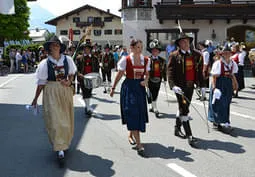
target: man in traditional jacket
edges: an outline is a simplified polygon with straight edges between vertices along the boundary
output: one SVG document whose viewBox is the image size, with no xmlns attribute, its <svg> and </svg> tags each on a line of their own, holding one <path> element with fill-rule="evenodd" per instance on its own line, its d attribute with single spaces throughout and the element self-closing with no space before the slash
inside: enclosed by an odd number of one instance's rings
<svg viewBox="0 0 255 177">
<path fill-rule="evenodd" d="M 154 40 L 150 42 L 149 49 L 148 49 L 151 54 L 150 58 L 151 64 L 151 69 L 149 73 L 150 77 L 149 76 L 148 86 L 151 98 L 151 102 L 147 101 L 150 103 L 151 103 L 151 107 L 149 110 L 150 112 L 154 112 L 157 118 L 159 118 L 160 117 L 159 112 L 157 108 L 157 102 L 156 104 L 157 99 L 161 84 L 162 78 L 164 79 L 164 83 L 165 83 L 167 79 L 166 76 L 166 63 L 165 59 L 159 56 L 160 52 L 161 52 L 162 48 L 159 43 L 157 39 L 154 39 Z"/>
<path fill-rule="evenodd" d="M 191 117 L 188 116 L 190 103 L 191 101 L 194 89 L 194 83 L 199 87 L 203 82 L 203 77 L 202 73 L 203 69 L 203 60 L 200 54 L 189 47 L 192 42 L 193 38 L 181 33 L 179 38 L 174 42 L 179 49 L 171 54 L 169 58 L 168 66 L 167 71 L 168 69 L 168 80 L 170 88 L 176 93 L 177 101 L 178 101 L 179 115 L 177 115 L 176 120 L 175 131 L 175 135 L 184 138 L 188 138 L 188 143 L 193 147 L 195 147 L 197 141 L 192 135 L 190 124 Z M 180 129 L 182 124 L 186 135 L 184 136 Z"/>
<path fill-rule="evenodd" d="M 104 52 L 100 61 L 101 72 L 102 72 L 103 83 L 105 87 L 104 93 L 108 92 L 106 91 L 106 87 L 108 87 L 110 90 L 111 84 L 110 86 L 111 82 L 111 69 L 115 68 L 114 67 L 114 58 L 113 53 L 109 50 L 111 49 L 109 45 L 110 44 L 106 44 L 104 48 Z M 106 81 L 106 77 L 107 79 L 107 84 Z"/>
<path fill-rule="evenodd" d="M 90 41 L 87 41 L 82 44 L 81 43 L 81 47 L 84 51 L 84 54 L 78 56 L 77 59 L 78 78 L 82 92 L 83 98 L 85 102 L 85 113 L 90 116 L 92 116 L 91 115 L 93 111 L 91 107 L 90 106 L 90 99 L 92 96 L 92 88 L 86 88 L 85 84 L 84 83 L 84 75 L 85 75 L 92 72 L 98 72 L 99 65 L 98 60 L 93 54 L 91 54 L 92 47 Z"/>
</svg>

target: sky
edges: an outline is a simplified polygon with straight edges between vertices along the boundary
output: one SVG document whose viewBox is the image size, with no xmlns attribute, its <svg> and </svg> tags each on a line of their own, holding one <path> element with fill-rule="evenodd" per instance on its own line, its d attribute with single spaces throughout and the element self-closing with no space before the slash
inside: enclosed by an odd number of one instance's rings
<svg viewBox="0 0 255 177">
<path fill-rule="evenodd" d="M 121 7 L 121 0 L 68 0 L 70 1 L 62 0 L 38 0 L 35 2 L 28 2 L 31 3 L 36 3 L 40 5 L 41 7 L 46 9 L 50 12 L 54 14 L 55 16 L 59 16 L 73 10 L 85 5 L 88 4 L 90 5 L 106 11 L 108 10 L 106 9 L 110 9 L 111 14 L 112 13 L 120 16 L 121 15 L 118 11 Z"/>
</svg>

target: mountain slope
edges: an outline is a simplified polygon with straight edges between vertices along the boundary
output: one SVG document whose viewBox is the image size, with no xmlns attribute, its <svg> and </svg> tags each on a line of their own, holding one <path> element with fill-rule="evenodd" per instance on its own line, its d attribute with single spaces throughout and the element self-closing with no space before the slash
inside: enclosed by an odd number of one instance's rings
<svg viewBox="0 0 255 177">
<path fill-rule="evenodd" d="M 38 4 L 34 3 L 28 3 L 28 5 L 30 9 L 30 18 L 29 22 L 30 26 L 29 29 L 33 29 L 38 28 L 43 29 L 47 29 L 51 32 L 55 32 L 56 31 L 56 27 L 54 26 L 45 24 L 45 22 L 55 17 L 52 13 L 47 10 L 43 8 Z"/>
</svg>

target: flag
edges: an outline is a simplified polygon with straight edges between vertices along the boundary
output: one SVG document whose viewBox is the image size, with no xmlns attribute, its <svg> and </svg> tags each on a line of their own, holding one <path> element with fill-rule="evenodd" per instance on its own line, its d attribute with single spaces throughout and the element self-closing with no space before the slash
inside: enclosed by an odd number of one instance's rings
<svg viewBox="0 0 255 177">
<path fill-rule="evenodd" d="M 69 30 L 69 37 L 70 41 L 73 41 L 73 29 L 71 27 Z"/>
<path fill-rule="evenodd" d="M 11 14 L 15 14 L 14 0 L 0 0 L 0 14 L 11 15 Z"/>
</svg>

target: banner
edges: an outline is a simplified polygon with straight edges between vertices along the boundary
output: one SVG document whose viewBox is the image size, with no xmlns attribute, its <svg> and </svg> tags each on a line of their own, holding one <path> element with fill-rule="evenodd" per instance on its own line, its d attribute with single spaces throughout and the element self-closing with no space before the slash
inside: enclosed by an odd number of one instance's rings
<svg viewBox="0 0 255 177">
<path fill-rule="evenodd" d="M 0 14 L 8 15 L 15 14 L 14 0 L 0 0 Z"/>
</svg>

